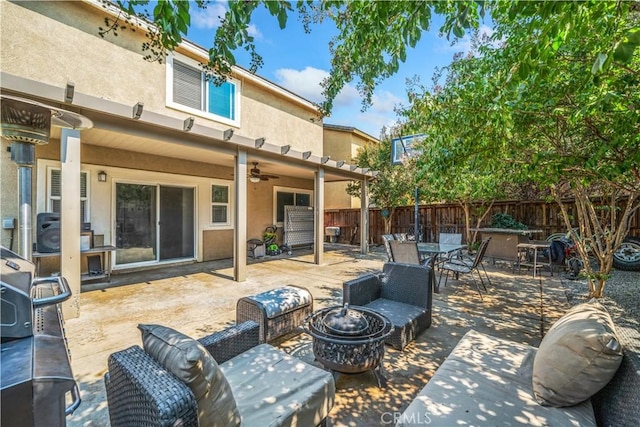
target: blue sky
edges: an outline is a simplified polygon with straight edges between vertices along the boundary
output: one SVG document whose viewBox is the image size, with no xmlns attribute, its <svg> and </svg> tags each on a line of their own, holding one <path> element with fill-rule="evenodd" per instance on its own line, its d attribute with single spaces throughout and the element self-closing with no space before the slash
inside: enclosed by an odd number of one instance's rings
<svg viewBox="0 0 640 427">
<path fill-rule="evenodd" d="M 327 76 L 330 69 L 329 41 L 337 32 L 331 21 L 327 21 L 321 25 L 314 25 L 310 34 L 305 33 L 302 24 L 295 13 L 290 15 L 286 28 L 281 31 L 275 18 L 269 15 L 264 7 L 260 6 L 253 15 L 250 30 L 255 39 L 257 51 L 262 55 L 265 64 L 256 73 L 261 76 L 311 101 L 322 102 L 320 81 Z M 437 33 L 441 22 L 437 17 L 432 23 L 432 30 L 424 34 L 416 48 L 408 52 L 407 61 L 401 65 L 398 73 L 380 84 L 374 93 L 373 105 L 363 112 L 355 81 L 346 86 L 335 100 L 332 114 L 324 119 L 325 123 L 354 127 L 374 137 L 379 137 L 381 128 L 395 123 L 397 118 L 393 108 L 400 104 L 406 104 L 406 79 L 419 75 L 422 84 L 429 86 L 435 67 L 447 66 L 455 52 L 469 50 L 469 40 L 465 38 L 454 46 L 444 37 L 440 38 Z M 219 16 L 223 16 L 227 7 L 225 1 L 214 1 L 204 11 L 194 6 L 188 39 L 206 48 L 212 46 L 215 30 L 219 24 Z M 242 51 L 236 55 L 237 64 L 249 68 L 249 56 Z"/>
</svg>

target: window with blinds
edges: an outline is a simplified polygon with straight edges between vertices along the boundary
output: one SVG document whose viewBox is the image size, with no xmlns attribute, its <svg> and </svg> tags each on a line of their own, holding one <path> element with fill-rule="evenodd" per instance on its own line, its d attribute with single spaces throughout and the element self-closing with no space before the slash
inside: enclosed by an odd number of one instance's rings
<svg viewBox="0 0 640 427">
<path fill-rule="evenodd" d="M 193 66 L 174 58 L 169 64 L 172 70 L 171 79 L 172 86 L 171 91 L 172 97 L 171 101 L 182 106 L 207 113 L 232 121 L 236 121 L 237 111 L 237 104 L 236 100 L 237 92 L 237 83 L 231 80 L 225 82 L 220 85 L 216 85 L 213 81 L 208 81 L 205 75 L 197 66 Z"/>
<path fill-rule="evenodd" d="M 211 220 L 212 224 L 229 224 L 229 185 L 212 185 L 211 189 L 212 199 L 212 203 Z"/>
<path fill-rule="evenodd" d="M 61 188 L 62 184 L 61 179 L 61 169 L 49 168 L 48 204 L 48 211 L 59 213 L 61 212 Z M 89 198 L 88 191 L 88 172 L 81 172 L 80 179 L 80 204 L 81 222 L 89 222 L 88 202 Z"/>
<path fill-rule="evenodd" d="M 198 70 L 174 60 L 173 64 L 174 68 L 173 79 L 173 99 L 176 103 L 200 110 L 203 104 L 202 77 L 202 73 Z"/>
</svg>

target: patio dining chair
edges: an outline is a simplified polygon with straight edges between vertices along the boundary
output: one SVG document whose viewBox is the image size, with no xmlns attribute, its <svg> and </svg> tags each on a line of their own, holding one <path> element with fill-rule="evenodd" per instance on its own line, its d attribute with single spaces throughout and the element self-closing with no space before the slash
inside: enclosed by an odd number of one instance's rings
<svg viewBox="0 0 640 427">
<path fill-rule="evenodd" d="M 403 241 L 393 240 L 389 242 L 392 256 L 394 262 L 399 263 L 421 265 L 430 265 L 431 258 L 422 259 L 419 252 L 417 242 L 413 241 Z"/>
<path fill-rule="evenodd" d="M 394 261 L 389 242 L 395 239 L 393 234 L 383 234 L 385 235 L 381 235 L 385 248 L 388 258 L 389 263 Z"/>
<path fill-rule="evenodd" d="M 456 244 L 460 245 L 462 242 L 462 233 L 440 233 L 438 240 L 439 244 Z M 446 255 L 440 255 L 436 261 L 438 265 L 451 260 L 455 258 L 460 259 L 462 254 L 460 250 L 453 252 Z"/>
<path fill-rule="evenodd" d="M 441 281 L 443 272 L 446 271 L 445 286 L 448 280 L 449 273 L 453 273 L 457 275 L 464 274 L 469 274 L 471 277 L 477 290 L 480 295 L 481 299 L 483 299 L 482 293 L 473 273 L 476 272 L 480 279 L 482 286 L 486 292 L 487 290 L 479 270 L 481 267 L 481 263 L 491 238 L 487 238 L 481 242 L 472 263 L 466 263 L 461 260 L 453 260 L 443 263 L 440 267 L 440 276 L 439 281 Z"/>
</svg>

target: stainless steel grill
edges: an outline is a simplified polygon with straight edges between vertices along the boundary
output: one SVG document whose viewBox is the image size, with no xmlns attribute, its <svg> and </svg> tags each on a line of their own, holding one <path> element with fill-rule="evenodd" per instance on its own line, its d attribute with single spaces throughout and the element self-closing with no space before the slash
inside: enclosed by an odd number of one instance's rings
<svg viewBox="0 0 640 427">
<path fill-rule="evenodd" d="M 59 304 L 72 295 L 64 277 L 34 278 L 35 265 L 9 250 L 1 248 L 0 282 L 1 340 L 0 346 L 2 362 L 0 367 L 1 399 L 1 410 L 0 424 L 10 426 L 61 426 L 66 424 L 66 416 L 72 413 L 80 404 L 80 394 L 71 369 L 70 358 L 64 334 L 64 321 Z M 71 394 L 72 404 L 66 408 L 66 393 Z"/>
</svg>

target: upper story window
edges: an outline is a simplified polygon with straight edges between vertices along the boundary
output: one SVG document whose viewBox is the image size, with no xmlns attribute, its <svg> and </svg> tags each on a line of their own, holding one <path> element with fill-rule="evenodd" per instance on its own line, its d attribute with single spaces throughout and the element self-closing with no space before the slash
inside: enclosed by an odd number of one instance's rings
<svg viewBox="0 0 640 427">
<path fill-rule="evenodd" d="M 195 61 L 172 54 L 168 59 L 167 68 L 167 102 L 169 106 L 207 118 L 232 125 L 239 126 L 239 102 L 240 82 L 230 78 L 219 87 L 212 81 L 207 80 L 206 75 Z"/>
<path fill-rule="evenodd" d="M 57 168 L 49 168 L 48 187 L 47 208 L 49 212 L 61 213 L 62 184 L 61 175 L 61 170 Z M 80 208 L 81 222 L 89 222 L 89 215 L 88 202 L 89 198 L 88 179 L 88 172 L 82 171 L 80 175 Z"/>
</svg>

